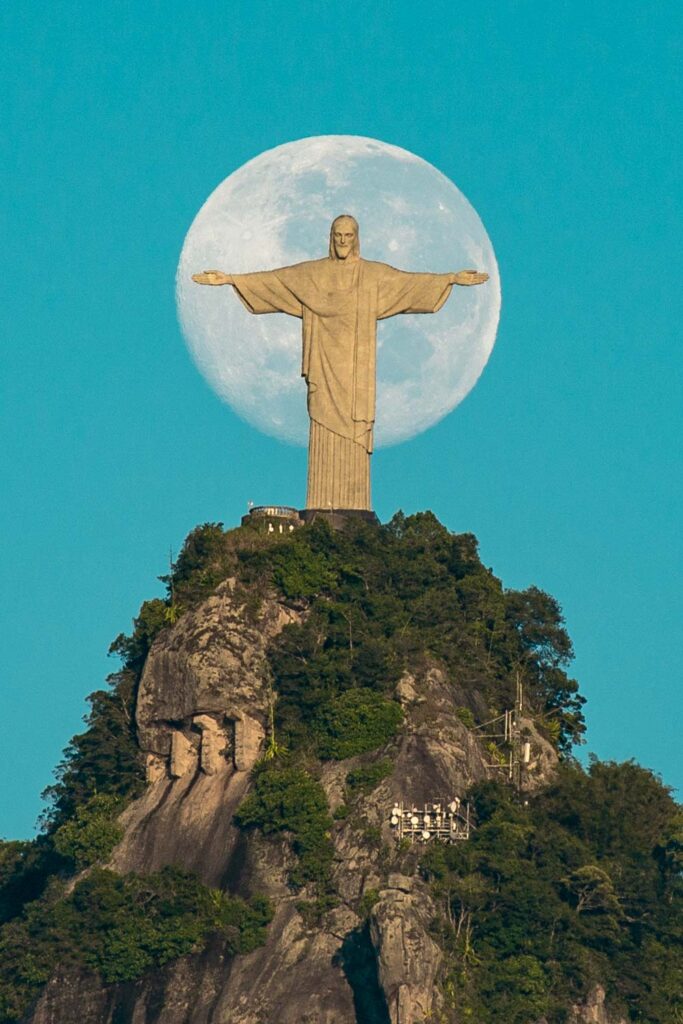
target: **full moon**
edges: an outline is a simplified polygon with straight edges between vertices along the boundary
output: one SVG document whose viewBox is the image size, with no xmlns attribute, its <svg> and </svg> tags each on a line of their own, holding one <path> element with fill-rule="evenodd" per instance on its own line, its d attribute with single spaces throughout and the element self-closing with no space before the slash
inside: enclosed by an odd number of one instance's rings
<svg viewBox="0 0 683 1024">
<path fill-rule="evenodd" d="M 180 323 L 195 363 L 213 388 L 241 417 L 261 431 L 291 443 L 305 445 L 308 437 L 305 384 L 301 377 L 301 321 L 283 314 L 252 316 L 229 287 L 200 287 L 191 281 L 192 274 L 209 268 L 236 274 L 276 268 L 327 256 L 331 220 L 340 213 L 351 213 L 360 224 L 361 257 L 386 263 L 403 270 L 441 273 L 471 268 L 487 272 L 491 280 L 479 287 L 454 288 L 445 306 L 436 315 L 401 315 L 378 324 L 376 444 L 386 446 L 407 440 L 438 422 L 465 397 L 477 381 L 493 349 L 500 310 L 500 281 L 493 247 L 477 213 L 456 186 L 430 163 L 403 149 L 372 138 L 339 135 L 306 138 L 266 151 L 231 174 L 213 191 L 196 216 L 185 239 L 178 268 L 176 293 Z"/>
</svg>

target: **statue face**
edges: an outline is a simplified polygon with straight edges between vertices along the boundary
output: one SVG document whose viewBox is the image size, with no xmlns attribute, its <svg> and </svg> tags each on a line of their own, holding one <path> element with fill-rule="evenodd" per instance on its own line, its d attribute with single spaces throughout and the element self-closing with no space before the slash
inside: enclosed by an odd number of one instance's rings
<svg viewBox="0 0 683 1024">
<path fill-rule="evenodd" d="M 356 239 L 356 231 L 353 222 L 349 219 L 344 218 L 335 223 L 333 231 L 333 244 L 336 257 L 340 260 L 345 260 L 352 253 Z"/>
</svg>

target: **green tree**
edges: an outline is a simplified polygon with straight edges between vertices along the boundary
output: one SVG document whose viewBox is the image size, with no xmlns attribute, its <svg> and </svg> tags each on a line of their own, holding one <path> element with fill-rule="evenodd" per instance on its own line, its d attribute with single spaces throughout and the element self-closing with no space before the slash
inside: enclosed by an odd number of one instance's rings
<svg viewBox="0 0 683 1024">
<path fill-rule="evenodd" d="M 608 873 L 595 864 L 587 864 L 575 869 L 570 875 L 559 880 L 569 895 L 578 914 L 582 913 L 595 912 L 620 914 L 620 907 L 613 883 Z"/>
<path fill-rule="evenodd" d="M 236 823 L 244 829 L 257 828 L 265 834 L 290 833 L 293 850 L 298 858 L 298 865 L 290 873 L 290 880 L 295 889 L 313 881 L 322 893 L 329 885 L 333 851 L 330 834 L 332 825 L 324 789 L 305 769 L 280 764 L 274 759 L 261 764 L 255 772 L 253 792 L 244 800 L 235 816 Z"/>
<path fill-rule="evenodd" d="M 321 756 L 326 759 L 344 759 L 373 750 L 386 744 L 396 733 L 403 720 L 401 706 L 370 689 L 351 689 L 332 699 L 321 709 L 316 727 L 318 738 L 318 748 Z"/>
<path fill-rule="evenodd" d="M 135 733 L 134 709 L 139 676 L 131 669 L 125 668 L 109 677 L 109 690 L 97 690 L 87 698 L 91 710 L 85 717 L 87 728 L 85 732 L 72 738 L 56 771 L 57 782 L 46 789 L 43 795 L 50 803 L 44 817 L 44 824 L 52 831 L 74 815 L 76 808 L 98 793 L 130 799 L 140 794 L 144 788 L 144 776 L 141 757 Z"/>
<path fill-rule="evenodd" d="M 76 808 L 74 816 L 58 828 L 54 835 L 54 844 L 56 851 L 64 857 L 71 859 L 79 871 L 88 866 L 108 859 L 114 848 L 123 836 L 123 829 L 116 819 L 122 808 L 122 799 L 110 794 L 98 794 L 91 798 L 87 803 Z"/>
<path fill-rule="evenodd" d="M 422 865 L 440 912 L 435 930 L 445 950 L 450 1000 L 475 1019 L 512 1021 L 525 1024 L 542 1016 L 551 1024 L 564 1023 L 568 1005 L 581 1001 L 596 982 L 605 985 L 612 1013 L 650 1024 L 671 1024 L 682 1009 L 680 980 L 683 976 L 680 864 L 676 856 L 681 814 L 667 789 L 651 773 L 629 762 L 620 765 L 593 761 L 587 773 L 570 762 L 561 767 L 553 784 L 521 808 L 508 788 L 491 782 L 475 787 L 470 795 L 478 826 L 467 843 L 427 850 Z"/>
</svg>

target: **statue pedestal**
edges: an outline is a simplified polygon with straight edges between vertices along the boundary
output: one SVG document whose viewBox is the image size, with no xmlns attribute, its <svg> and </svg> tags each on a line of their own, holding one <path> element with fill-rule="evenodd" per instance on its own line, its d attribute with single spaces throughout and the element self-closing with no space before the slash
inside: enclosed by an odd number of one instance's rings
<svg viewBox="0 0 683 1024">
<path fill-rule="evenodd" d="M 331 527 L 338 530 L 344 529 L 350 520 L 361 520 L 373 525 L 379 525 L 379 520 L 376 514 L 371 510 L 355 509 L 304 509 L 299 511 L 299 515 L 304 524 L 309 524 L 318 519 L 323 519 L 328 522 Z"/>
<path fill-rule="evenodd" d="M 343 530 L 351 520 L 361 520 L 373 525 L 379 525 L 379 519 L 373 511 L 361 509 L 306 509 L 300 510 L 287 506 L 272 505 L 252 507 L 248 514 L 242 517 L 241 526 L 252 525 L 267 533 L 289 534 L 303 525 L 311 524 L 317 519 L 324 519 L 334 530 Z"/>
</svg>

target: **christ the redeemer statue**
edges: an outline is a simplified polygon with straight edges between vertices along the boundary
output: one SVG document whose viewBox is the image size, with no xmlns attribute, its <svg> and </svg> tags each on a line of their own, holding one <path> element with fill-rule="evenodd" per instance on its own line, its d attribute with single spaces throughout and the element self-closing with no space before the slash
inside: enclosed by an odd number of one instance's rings
<svg viewBox="0 0 683 1024">
<path fill-rule="evenodd" d="M 310 428 L 306 509 L 331 510 L 370 510 L 370 455 L 373 449 L 376 385 L 376 321 L 403 313 L 435 313 L 445 304 L 453 285 L 476 285 L 485 282 L 489 275 L 470 270 L 443 274 L 404 272 L 382 263 L 361 259 L 358 225 L 353 216 L 341 215 L 332 222 L 328 257 L 279 269 L 236 275 L 211 270 L 192 276 L 195 283 L 214 286 L 232 285 L 250 313 L 285 313 L 303 320 L 303 347 L 302 374 L 307 382 Z"/>
</svg>

